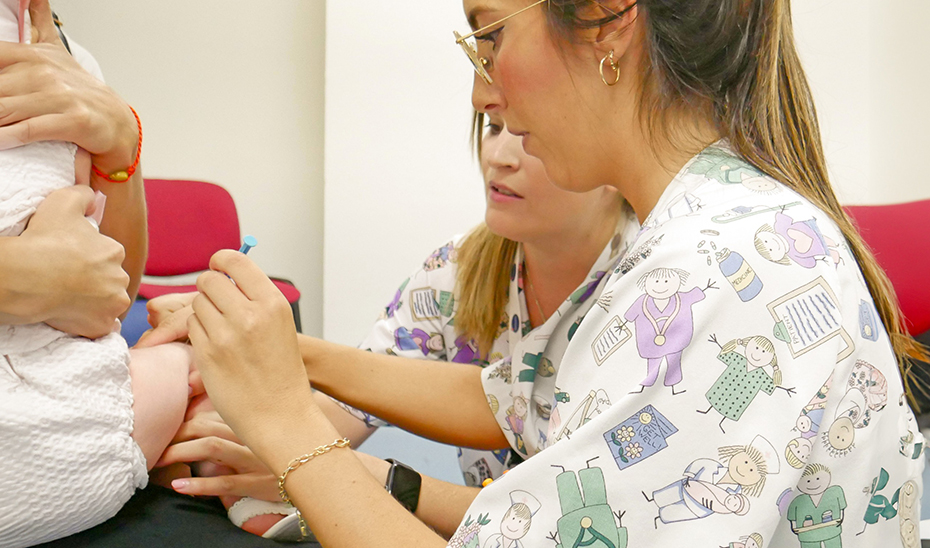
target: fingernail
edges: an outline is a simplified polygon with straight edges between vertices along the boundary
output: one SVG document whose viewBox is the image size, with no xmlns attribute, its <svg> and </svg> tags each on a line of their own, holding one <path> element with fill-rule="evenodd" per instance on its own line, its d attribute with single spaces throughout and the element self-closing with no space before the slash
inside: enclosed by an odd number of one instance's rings
<svg viewBox="0 0 930 548">
<path fill-rule="evenodd" d="M 174 479 L 171 484 L 172 488 L 177 491 L 183 491 L 187 489 L 190 485 L 190 481 L 186 479 Z"/>
<path fill-rule="evenodd" d="M 189 384 L 188 389 L 189 387 L 189 391 L 188 395 L 189 397 L 192 396 L 193 392 L 193 386 L 192 388 Z"/>
<path fill-rule="evenodd" d="M 25 144 L 22 140 L 8 134 L 0 133 L 0 150 L 6 150 L 22 146 Z"/>
</svg>

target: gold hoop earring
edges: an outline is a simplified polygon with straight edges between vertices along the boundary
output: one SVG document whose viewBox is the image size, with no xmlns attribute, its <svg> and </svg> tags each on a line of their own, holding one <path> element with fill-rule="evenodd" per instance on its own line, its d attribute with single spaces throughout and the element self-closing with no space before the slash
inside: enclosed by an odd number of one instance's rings
<svg viewBox="0 0 930 548">
<path fill-rule="evenodd" d="M 612 49 L 608 54 L 603 57 L 599 66 L 600 77 L 605 85 L 610 86 L 616 85 L 619 81 L 620 77 L 620 68 L 618 63 L 614 61 L 614 52 Z M 612 82 L 608 81 L 605 75 L 605 63 L 609 63 L 611 69 L 614 73 L 614 78 Z"/>
</svg>

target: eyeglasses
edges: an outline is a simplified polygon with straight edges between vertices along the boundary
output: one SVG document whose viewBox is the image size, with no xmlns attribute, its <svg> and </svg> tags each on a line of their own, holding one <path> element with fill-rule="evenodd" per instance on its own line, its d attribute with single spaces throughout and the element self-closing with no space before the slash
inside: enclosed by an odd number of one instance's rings
<svg viewBox="0 0 930 548">
<path fill-rule="evenodd" d="M 495 22 L 480 28 L 462 37 L 456 30 L 454 33 L 456 43 L 461 46 L 472 63 L 477 74 L 489 85 L 494 82 L 488 71 L 492 66 L 491 58 L 478 55 L 476 40 L 477 36 L 502 23 L 548 0 L 538 0 L 538 1 L 515 12 Z"/>
</svg>

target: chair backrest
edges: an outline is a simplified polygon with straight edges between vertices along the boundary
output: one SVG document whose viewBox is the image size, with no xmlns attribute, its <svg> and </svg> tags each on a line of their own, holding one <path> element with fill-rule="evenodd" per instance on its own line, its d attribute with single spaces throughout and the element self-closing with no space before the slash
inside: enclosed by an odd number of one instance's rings
<svg viewBox="0 0 930 548">
<path fill-rule="evenodd" d="M 222 249 L 238 249 L 240 244 L 240 229 L 235 205 L 230 194 L 219 185 L 200 181 L 157 179 L 144 179 L 148 211 L 149 251 L 145 272 L 148 276 L 172 276 L 207 270 L 211 255 Z"/>
<path fill-rule="evenodd" d="M 845 209 L 855 221 L 862 236 L 873 252 L 878 262 L 886 272 L 894 287 L 903 313 L 907 320 L 907 327 L 913 336 L 930 330 L 930 199 L 898 204 L 867 206 L 849 206 Z"/>
</svg>

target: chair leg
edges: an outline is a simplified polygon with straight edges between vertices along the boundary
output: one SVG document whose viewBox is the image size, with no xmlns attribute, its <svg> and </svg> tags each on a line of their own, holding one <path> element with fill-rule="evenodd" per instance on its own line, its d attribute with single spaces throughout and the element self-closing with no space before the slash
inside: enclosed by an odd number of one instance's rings
<svg viewBox="0 0 930 548">
<path fill-rule="evenodd" d="M 302 333 L 302 329 L 300 313 L 299 306 L 299 300 L 294 302 L 290 304 L 294 318 L 297 333 Z"/>
</svg>

